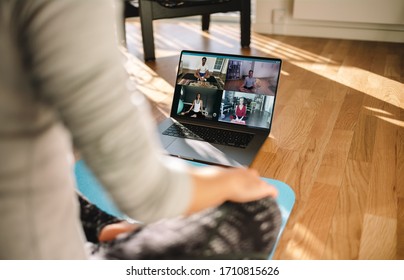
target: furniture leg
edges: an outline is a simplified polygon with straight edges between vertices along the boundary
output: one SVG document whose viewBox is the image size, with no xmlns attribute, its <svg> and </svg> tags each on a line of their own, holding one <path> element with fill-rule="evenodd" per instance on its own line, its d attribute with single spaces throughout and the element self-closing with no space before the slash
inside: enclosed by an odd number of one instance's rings
<svg viewBox="0 0 404 280">
<path fill-rule="evenodd" d="M 209 30 L 210 20 L 210 14 L 203 14 L 202 17 L 202 29 L 203 31 L 207 31 Z"/>
<path fill-rule="evenodd" d="M 151 60 L 155 60 L 155 51 L 153 31 L 153 16 L 152 1 L 139 1 L 140 16 L 141 26 L 142 39 L 143 43 L 144 57 L 145 61 Z"/>
<path fill-rule="evenodd" d="M 251 1 L 249 0 L 244 0 L 246 1 L 242 1 L 242 7 L 240 13 L 240 25 L 241 31 L 240 29 L 241 39 L 241 47 L 246 48 L 250 47 L 251 27 Z"/>
</svg>

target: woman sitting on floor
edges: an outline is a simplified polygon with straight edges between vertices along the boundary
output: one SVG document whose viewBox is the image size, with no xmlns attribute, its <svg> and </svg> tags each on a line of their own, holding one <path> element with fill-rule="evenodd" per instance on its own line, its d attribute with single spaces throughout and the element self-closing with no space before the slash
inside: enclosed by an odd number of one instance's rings
<svg viewBox="0 0 404 280">
<path fill-rule="evenodd" d="M 239 104 L 235 107 L 235 113 L 232 117 L 232 121 L 234 122 L 245 123 L 245 122 L 247 119 L 247 107 L 244 103 L 244 98 L 240 98 L 239 100 Z"/>
<path fill-rule="evenodd" d="M 281 215 L 275 199 L 270 197 L 253 202 L 245 203 L 233 203 L 227 202 L 216 208 L 211 208 L 196 214 L 169 219 L 165 219 L 155 223 L 144 225 L 137 223 L 131 223 L 108 214 L 103 211 L 79 194 L 79 198 L 81 209 L 81 220 L 86 237 L 89 242 L 90 254 L 94 259 L 267 259 L 274 247 L 281 226 Z"/>
<path fill-rule="evenodd" d="M 184 113 L 184 115 L 191 117 L 203 118 L 204 116 L 202 112 L 203 110 L 203 101 L 201 98 L 201 94 L 198 92 L 195 99 L 192 104 L 189 110 Z"/>
</svg>

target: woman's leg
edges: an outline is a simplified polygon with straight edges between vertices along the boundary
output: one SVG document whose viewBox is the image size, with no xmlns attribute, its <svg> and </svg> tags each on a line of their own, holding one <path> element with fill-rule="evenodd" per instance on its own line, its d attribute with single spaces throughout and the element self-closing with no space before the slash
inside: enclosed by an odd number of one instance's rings
<svg viewBox="0 0 404 280">
<path fill-rule="evenodd" d="M 103 211 L 84 197 L 82 194 L 78 193 L 77 194 L 80 205 L 80 215 L 81 223 L 84 232 L 86 236 L 87 241 L 94 243 L 98 243 L 100 241 L 99 238 L 103 229 L 108 225 L 113 224 L 118 224 L 124 221 L 107 213 Z"/>
<path fill-rule="evenodd" d="M 114 259 L 267 259 L 275 244 L 279 233 L 281 222 L 281 215 L 276 201 L 270 197 L 254 202 L 241 204 L 233 203 L 225 203 L 219 207 L 206 210 L 190 216 L 164 220 L 144 227 L 135 232 L 126 235 L 111 242 L 101 244 L 94 254 L 99 258 Z"/>
</svg>

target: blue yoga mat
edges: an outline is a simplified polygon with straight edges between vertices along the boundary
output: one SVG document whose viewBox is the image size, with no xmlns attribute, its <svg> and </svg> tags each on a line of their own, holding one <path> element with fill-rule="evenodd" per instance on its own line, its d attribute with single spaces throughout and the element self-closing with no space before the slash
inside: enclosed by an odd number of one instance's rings
<svg viewBox="0 0 404 280">
<path fill-rule="evenodd" d="M 75 173 L 78 190 L 93 203 L 106 212 L 121 218 L 126 218 L 126 216 L 121 213 L 115 205 L 110 197 L 85 164 L 82 159 L 75 164 Z M 282 217 L 282 223 L 280 232 L 278 237 L 278 241 L 289 218 L 295 202 L 295 195 L 293 190 L 285 183 L 277 180 L 266 178 L 261 178 L 276 187 L 278 191 L 277 201 L 281 211 Z M 191 162 L 190 163 L 197 166 L 203 166 L 203 164 Z M 272 252 L 268 259 L 272 259 L 273 254 Z"/>
</svg>

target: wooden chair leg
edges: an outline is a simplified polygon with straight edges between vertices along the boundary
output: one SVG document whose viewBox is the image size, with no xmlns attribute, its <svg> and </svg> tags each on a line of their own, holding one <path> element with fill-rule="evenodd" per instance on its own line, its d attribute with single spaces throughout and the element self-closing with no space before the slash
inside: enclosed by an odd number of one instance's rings
<svg viewBox="0 0 404 280">
<path fill-rule="evenodd" d="M 202 17 L 202 29 L 203 31 L 207 31 L 209 30 L 210 20 L 210 14 L 203 14 Z"/>
<path fill-rule="evenodd" d="M 144 57 L 145 61 L 155 60 L 155 49 L 153 31 L 152 5 L 152 1 L 140 1 L 139 3 L 140 15 L 141 27 L 142 39 L 143 43 Z"/>
<path fill-rule="evenodd" d="M 242 7 L 240 13 L 240 21 L 241 43 L 241 47 L 246 48 L 250 47 L 251 27 L 251 1 L 249 0 L 242 0 Z"/>
</svg>

